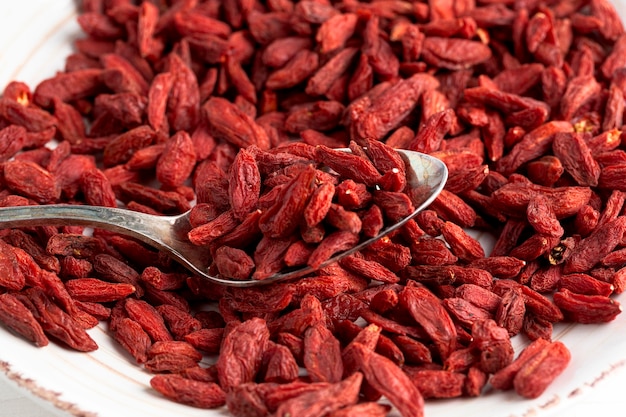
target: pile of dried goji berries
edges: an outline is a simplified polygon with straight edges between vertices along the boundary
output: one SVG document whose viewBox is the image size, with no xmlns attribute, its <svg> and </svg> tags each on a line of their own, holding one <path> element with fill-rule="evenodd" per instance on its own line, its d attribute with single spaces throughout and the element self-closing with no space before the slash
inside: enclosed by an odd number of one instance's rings
<svg viewBox="0 0 626 417">
<path fill-rule="evenodd" d="M 19 81 L 7 85 L 0 99 L 0 206 L 63 203 L 115 206 L 153 213 L 174 214 L 193 208 L 191 239 L 215 258 L 215 270 L 233 279 L 262 278 L 288 265 L 317 264 L 335 249 L 347 246 L 410 209 L 410 196 L 403 192 L 403 170 L 390 148 L 417 150 L 444 160 L 451 174 L 445 190 L 427 211 L 371 247 L 296 281 L 257 288 L 224 288 L 193 277 L 166 257 L 126 237 L 99 230 L 87 237 L 80 227 L 42 227 L 1 231 L 0 319 L 4 325 L 42 347 L 49 338 L 84 352 L 98 348 L 85 330 L 105 320 L 112 335 L 152 377 L 152 386 L 171 400 L 199 407 L 227 407 L 234 416 L 384 416 L 390 409 L 383 396 L 405 417 L 423 415 L 423 399 L 479 396 L 486 385 L 537 398 L 567 364 L 571 354 L 561 342 L 550 340 L 554 322 L 598 323 L 612 321 L 621 309 L 612 297 L 626 287 L 624 104 L 626 89 L 626 34 L 614 7 L 606 0 L 499 1 L 307 0 L 173 0 L 169 1 L 83 0 L 79 22 L 86 35 L 77 41 L 64 70 L 31 90 Z M 332 166 L 344 179 L 310 167 L 331 160 L 337 147 L 350 147 L 359 161 Z M 494 233 L 498 238 L 490 255 L 465 231 L 470 228 Z M 533 341 L 516 358 L 510 338 L 518 334 Z M 310 259 L 330 239 L 324 255 Z M 206 356 L 217 358 L 212 366 L 200 361 Z M 45 145 L 55 138 L 59 144 L 52 150 Z M 210 301 L 217 310 L 202 309 Z"/>
</svg>

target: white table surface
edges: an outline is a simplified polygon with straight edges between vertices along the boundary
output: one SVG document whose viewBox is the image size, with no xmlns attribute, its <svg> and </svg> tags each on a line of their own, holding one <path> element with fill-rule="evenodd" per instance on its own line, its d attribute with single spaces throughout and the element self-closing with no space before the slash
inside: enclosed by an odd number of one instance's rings
<svg viewBox="0 0 626 417">
<path fill-rule="evenodd" d="M 32 397 L 26 395 L 22 390 L 11 383 L 11 384 L 4 378 L 0 378 L 0 416 L 5 417 L 50 417 L 50 412 L 32 399 Z"/>
</svg>

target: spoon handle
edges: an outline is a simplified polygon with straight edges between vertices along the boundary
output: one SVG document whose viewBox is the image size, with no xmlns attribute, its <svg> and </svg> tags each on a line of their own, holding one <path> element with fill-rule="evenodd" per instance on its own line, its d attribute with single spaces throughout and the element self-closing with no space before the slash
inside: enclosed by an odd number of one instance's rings
<svg viewBox="0 0 626 417">
<path fill-rule="evenodd" d="M 204 250 L 200 249 L 192 244 L 187 240 L 186 235 L 190 227 L 187 216 L 189 212 L 173 216 L 160 216 L 142 213 L 124 209 L 77 205 L 43 205 L 41 206 L 20 206 L 0 208 L 0 228 L 6 228 L 51 225 L 57 226 L 72 225 L 80 225 L 99 228 L 132 237 L 159 250 L 165 251 L 182 264 L 192 271 L 217 282 L 230 282 L 207 275 L 208 257 Z"/>
<path fill-rule="evenodd" d="M 158 236 L 155 230 L 163 229 L 167 231 L 172 226 L 174 217 L 164 217 L 115 208 L 77 205 L 35 205 L 31 206 L 17 206 L 0 208 L 0 227 L 7 228 L 50 225 L 59 226 L 81 225 L 99 228 L 114 232 L 119 232 L 136 238 L 147 243 L 154 244 L 155 240 L 159 240 L 164 236 Z M 164 227 L 158 227 L 160 223 L 164 223 Z"/>
</svg>

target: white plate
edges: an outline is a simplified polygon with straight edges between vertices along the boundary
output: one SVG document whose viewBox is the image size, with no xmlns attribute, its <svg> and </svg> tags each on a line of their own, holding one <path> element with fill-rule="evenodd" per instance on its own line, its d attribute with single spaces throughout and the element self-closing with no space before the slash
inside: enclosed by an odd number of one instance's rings
<svg viewBox="0 0 626 417">
<path fill-rule="evenodd" d="M 175 404 L 162 398 L 149 388 L 150 375 L 133 365 L 126 353 L 116 346 L 106 334 L 104 327 L 95 328 L 89 332 L 101 348 L 90 354 L 72 352 L 53 344 L 41 349 L 34 347 L 0 328 L 0 390 L 9 385 L 17 387 L 28 401 L 38 402 L 47 412 L 60 416 L 98 416 L 102 417 L 141 416 L 161 417 L 226 416 L 227 412 L 200 410 Z M 426 417 L 456 416 L 460 415 L 490 417 L 532 416 L 543 417 L 555 415 L 581 416 L 591 410 L 601 414 L 626 405 L 626 397 L 620 395 L 618 389 L 626 384 L 626 315 L 620 315 L 614 322 L 604 325 L 557 326 L 554 336 L 565 343 L 572 351 L 572 361 L 569 367 L 541 397 L 535 400 L 524 400 L 511 393 L 490 392 L 478 398 L 428 402 L 426 408 Z M 71 41 L 81 33 L 76 22 L 75 3 L 71 0 L 23 0 L 16 2 L 4 0 L 0 6 L 0 89 L 10 80 L 21 80 L 33 87 L 41 80 L 52 75 L 63 67 L 64 58 L 71 52 Z M 626 10 L 626 0 L 616 0 L 622 11 Z M 517 349 L 521 348 L 522 339 L 516 337 Z M 626 295 L 616 298 L 626 304 Z M 7 410 L 0 408 L 0 415 L 6 415 Z"/>
</svg>

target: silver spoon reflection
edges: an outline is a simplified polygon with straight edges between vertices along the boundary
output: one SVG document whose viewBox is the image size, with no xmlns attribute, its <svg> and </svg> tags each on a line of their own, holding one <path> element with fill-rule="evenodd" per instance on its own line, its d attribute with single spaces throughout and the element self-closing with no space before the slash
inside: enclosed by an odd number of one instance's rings
<svg viewBox="0 0 626 417">
<path fill-rule="evenodd" d="M 194 245 L 187 240 L 187 234 L 191 227 L 189 221 L 189 212 L 174 216 L 156 216 L 123 209 L 78 205 L 42 205 L 40 206 L 24 206 L 0 208 L 0 228 L 51 225 L 59 226 L 68 225 L 81 225 L 108 230 L 132 237 L 170 255 L 174 259 L 192 272 L 213 282 L 229 286 L 247 287 L 300 277 L 314 271 L 309 266 L 276 274 L 262 280 L 233 280 L 209 274 L 210 260 L 206 248 Z M 322 264 L 320 268 L 362 249 L 401 226 L 425 208 L 439 195 L 445 184 L 448 174 L 445 163 L 431 156 L 412 151 L 398 150 L 407 163 L 407 187 L 412 188 L 411 195 L 416 210 L 408 216 L 384 229 L 376 236 L 360 243 L 351 249 L 338 253 Z"/>
</svg>

